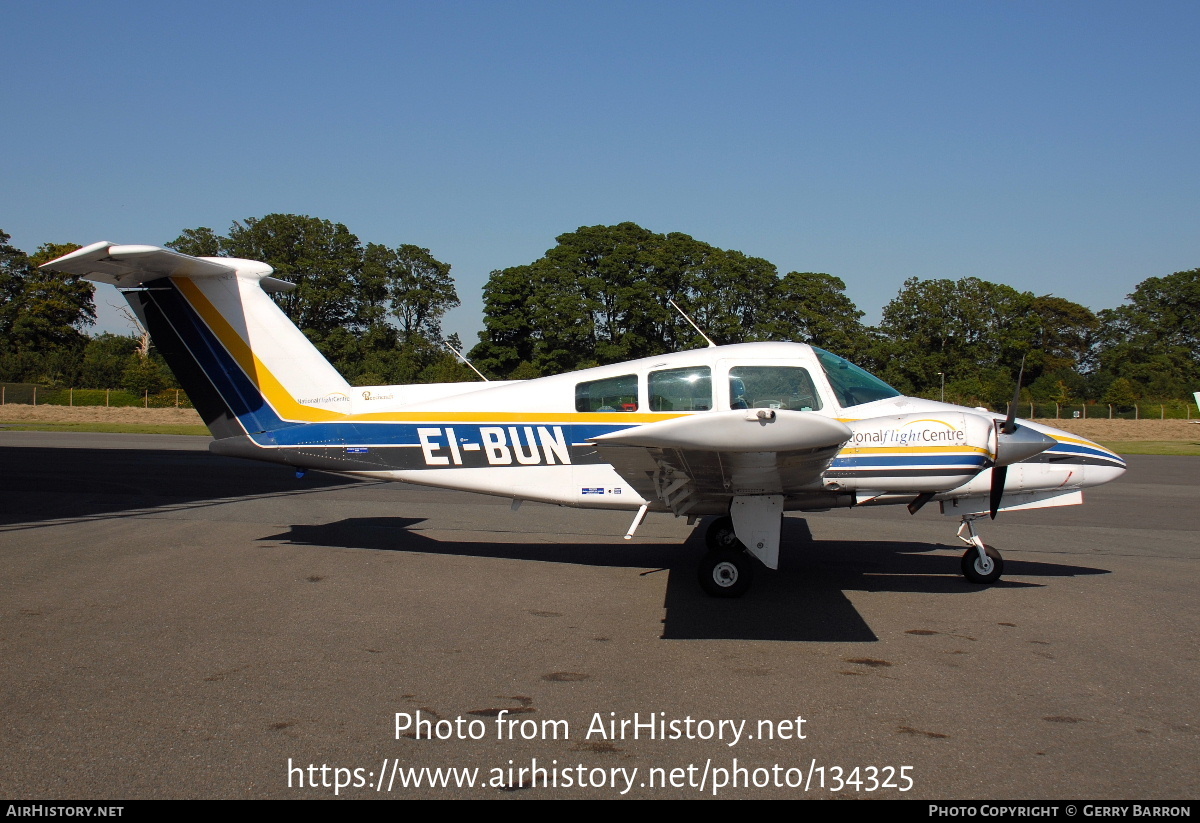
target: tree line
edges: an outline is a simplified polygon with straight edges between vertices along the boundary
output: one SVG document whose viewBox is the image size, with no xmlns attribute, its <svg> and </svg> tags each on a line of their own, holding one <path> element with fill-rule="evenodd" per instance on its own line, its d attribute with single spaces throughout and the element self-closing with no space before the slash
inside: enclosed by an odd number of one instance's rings
<svg viewBox="0 0 1200 823">
<path fill-rule="evenodd" d="M 459 304 L 449 265 L 434 258 L 428 249 L 406 244 L 394 247 L 362 242 L 341 223 L 300 215 L 273 214 L 233 223 L 224 236 L 205 226 L 186 230 L 165 245 L 188 255 L 255 259 L 270 264 L 278 275 L 298 285 L 295 290 L 274 296 L 284 311 L 353 385 L 376 385 L 475 379 L 473 373 L 445 348 L 443 340 L 462 350 L 458 337 L 442 335 L 441 320 L 447 310 Z M 86 329 L 95 321 L 94 287 L 82 278 L 37 270 L 37 266 L 80 247 L 76 244 L 45 244 L 30 256 L 8 244 L 9 234 L 0 234 L 0 381 L 38 383 L 53 386 L 124 388 L 140 393 L 178 387 L 174 378 L 144 334 L 87 336 Z"/>
<path fill-rule="evenodd" d="M 944 383 L 947 398 L 970 404 L 1002 405 L 1010 398 L 1024 357 L 1026 396 L 1030 401 L 1068 403 L 1090 400 L 1128 405 L 1140 400 L 1181 399 L 1200 387 L 1200 268 L 1139 283 L 1126 305 L 1096 312 L 1064 298 L 1027 292 L 972 277 L 956 280 L 910 278 L 883 310 L 879 326 L 862 325 L 863 314 L 846 295 L 844 281 L 827 273 L 789 272 L 781 276 L 770 261 L 711 246 L 681 233 L 656 234 L 629 222 L 614 226 L 584 227 L 558 237 L 556 246 L 532 263 L 493 272 L 485 290 L 485 329 L 471 356 L 486 372 L 513 377 L 531 377 L 704 345 L 702 339 L 667 302 L 674 299 L 716 343 L 790 339 L 823 347 L 864 366 L 908 395 L 940 396 Z"/>
<path fill-rule="evenodd" d="M 940 396 L 970 404 L 1002 405 L 1010 396 L 1023 357 L 1027 399 L 1039 402 L 1077 403 L 1086 400 L 1120 404 L 1188 397 L 1200 384 L 1200 268 L 1148 279 L 1138 284 L 1123 306 L 1096 311 L 1054 295 L 1038 295 L 968 276 L 958 280 L 910 278 L 884 308 L 879 326 L 866 326 L 840 278 L 823 272 L 780 272 L 767 260 L 716 247 L 681 233 L 656 234 L 633 223 L 579 228 L 556 238 L 556 245 L 530 264 L 493 271 L 484 289 L 484 329 L 470 357 L 491 378 L 522 379 L 697 347 L 704 341 L 668 303 L 673 299 L 716 343 L 791 340 L 819 345 L 864 366 L 909 395 Z M 234 223 L 223 236 L 206 227 L 187 229 L 166 245 L 186 254 L 261 259 L 298 288 L 276 297 L 282 308 L 353 385 L 472 380 L 472 374 L 444 348 L 441 320 L 459 302 L 449 267 L 420 246 L 363 243 L 341 223 L 299 215 L 271 214 Z M 95 316 L 91 285 L 77 278 L 38 272 L 36 266 L 78 246 L 45 244 L 30 256 L 8 245 L 9 236 L 0 231 L 0 380 L 158 390 L 175 384 L 145 341 L 108 334 L 90 337 L 84 333 Z"/>
</svg>

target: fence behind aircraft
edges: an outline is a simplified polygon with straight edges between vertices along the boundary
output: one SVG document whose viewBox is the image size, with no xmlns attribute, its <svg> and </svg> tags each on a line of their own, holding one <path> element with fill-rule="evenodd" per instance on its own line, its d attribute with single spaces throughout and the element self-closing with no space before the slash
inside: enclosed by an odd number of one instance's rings
<svg viewBox="0 0 1200 823">
<path fill-rule="evenodd" d="M 29 405 L 135 407 L 158 408 L 192 408 L 192 403 L 183 390 L 170 389 L 155 393 L 144 392 L 140 394 L 121 389 L 52 388 L 28 383 L 0 383 L 0 405 Z"/>
<path fill-rule="evenodd" d="M 1151 403 L 1142 403 L 1126 406 L 1098 403 L 1075 404 L 1035 403 L 1020 403 L 1017 408 L 1017 416 L 1026 419 L 1142 419 L 1166 420 L 1170 419 L 1189 420 L 1198 415 L 1197 409 L 1191 402 L 1175 400 Z M 1000 413 L 1007 413 L 1007 406 L 993 409 Z"/>
</svg>

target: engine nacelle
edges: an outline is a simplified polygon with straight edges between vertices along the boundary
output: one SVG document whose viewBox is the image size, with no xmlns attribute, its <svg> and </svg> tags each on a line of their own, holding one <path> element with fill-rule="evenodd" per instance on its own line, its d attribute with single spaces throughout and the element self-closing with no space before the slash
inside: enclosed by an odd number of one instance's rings
<svg viewBox="0 0 1200 823">
<path fill-rule="evenodd" d="M 842 490 L 867 490 L 885 492 L 938 492 L 958 488 L 991 464 L 995 429 L 992 418 L 964 411 L 919 413 L 871 418 L 847 423 L 853 434 L 825 473 L 826 488 Z"/>
</svg>

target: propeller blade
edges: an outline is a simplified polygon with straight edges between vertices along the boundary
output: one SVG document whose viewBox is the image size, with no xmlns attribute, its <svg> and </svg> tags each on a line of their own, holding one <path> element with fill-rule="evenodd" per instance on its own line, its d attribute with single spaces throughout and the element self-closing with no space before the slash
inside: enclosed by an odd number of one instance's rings
<svg viewBox="0 0 1200 823">
<path fill-rule="evenodd" d="M 1016 410 L 1020 401 L 1020 392 L 1023 380 L 1023 374 L 1026 356 L 1023 354 L 1018 379 L 1014 393 L 1013 399 L 1009 407 L 1006 419 L 1001 430 L 1005 434 L 1012 434 L 1016 429 L 1015 418 Z"/>
<path fill-rule="evenodd" d="M 996 426 L 993 481 L 991 492 L 992 508 L 992 518 L 994 519 L 1002 495 L 1007 466 L 1036 455 L 1057 444 L 1054 439 L 1026 427 L 1019 427 L 1016 423 L 1016 411 L 1019 404 L 1026 356 L 1023 354 L 1013 398 L 1003 423 L 997 421 Z"/>
<path fill-rule="evenodd" d="M 994 466 L 992 470 L 990 494 L 990 519 L 995 520 L 1003 495 L 1007 472 L 1007 466 Z"/>
<path fill-rule="evenodd" d="M 990 509 L 990 519 L 995 520 L 1003 497 L 1008 465 L 1038 454 L 1055 444 L 1053 439 L 1028 429 L 1022 429 L 1021 435 L 1015 436 L 1019 428 L 1016 424 L 1016 411 L 1019 404 L 1026 356 L 1023 355 L 1013 397 L 1004 422 L 997 426 L 995 461 L 992 469 L 991 486 L 989 495 Z"/>
</svg>

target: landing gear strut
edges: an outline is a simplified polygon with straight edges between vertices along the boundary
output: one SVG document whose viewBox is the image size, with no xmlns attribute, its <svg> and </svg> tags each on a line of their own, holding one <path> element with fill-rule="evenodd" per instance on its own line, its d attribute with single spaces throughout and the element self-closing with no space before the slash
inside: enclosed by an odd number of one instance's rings
<svg viewBox="0 0 1200 823">
<path fill-rule="evenodd" d="M 1003 574 L 1004 564 L 1001 554 L 993 547 L 984 544 L 981 538 L 975 533 L 972 522 L 983 515 L 965 515 L 956 535 L 969 546 L 961 560 L 961 569 L 964 576 L 970 582 L 984 585 L 996 582 Z M 963 535 L 965 530 L 968 536 Z"/>
<path fill-rule="evenodd" d="M 706 593 L 713 597 L 728 598 L 740 597 L 749 589 L 753 577 L 755 561 L 737 538 L 730 517 L 722 517 L 713 522 L 708 528 L 705 539 L 709 550 L 701 559 L 698 570 L 699 583 Z"/>
</svg>

